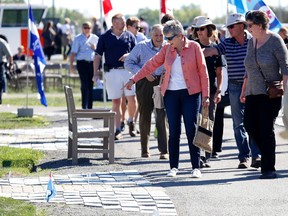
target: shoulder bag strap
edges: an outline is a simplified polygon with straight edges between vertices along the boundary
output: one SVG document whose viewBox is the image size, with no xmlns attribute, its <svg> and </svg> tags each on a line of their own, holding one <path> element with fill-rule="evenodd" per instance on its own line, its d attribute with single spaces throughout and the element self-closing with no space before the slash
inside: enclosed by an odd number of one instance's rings
<svg viewBox="0 0 288 216">
<path fill-rule="evenodd" d="M 255 45 L 255 49 L 254 47 L 255 53 L 254 51 L 255 55 L 255 58 L 256 64 L 258 68 L 258 69 L 260 72 L 266 84 L 267 82 L 267 81 L 265 77 L 259 64 L 257 60 L 257 40 L 256 38 Z"/>
</svg>

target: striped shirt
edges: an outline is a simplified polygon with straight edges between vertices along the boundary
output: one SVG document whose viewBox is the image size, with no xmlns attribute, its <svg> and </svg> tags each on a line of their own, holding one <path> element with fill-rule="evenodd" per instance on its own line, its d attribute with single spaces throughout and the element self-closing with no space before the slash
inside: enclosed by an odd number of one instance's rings
<svg viewBox="0 0 288 216">
<path fill-rule="evenodd" d="M 231 80 L 239 82 L 243 82 L 244 77 L 245 73 L 244 59 L 246 55 L 248 44 L 249 39 L 251 39 L 251 35 L 245 33 L 246 38 L 244 44 L 242 45 L 238 43 L 236 39 L 232 38 L 227 38 L 222 42 L 216 46 L 217 52 L 218 50 L 219 55 L 225 55 L 227 63 L 227 65 L 228 79 Z"/>
</svg>

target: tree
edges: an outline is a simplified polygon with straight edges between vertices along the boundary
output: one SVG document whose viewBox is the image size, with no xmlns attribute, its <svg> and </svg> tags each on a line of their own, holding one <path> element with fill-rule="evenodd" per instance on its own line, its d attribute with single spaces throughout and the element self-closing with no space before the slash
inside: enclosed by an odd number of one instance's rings
<svg viewBox="0 0 288 216">
<path fill-rule="evenodd" d="M 178 11 L 177 9 L 173 10 L 173 11 L 175 18 L 179 20 L 183 25 L 183 26 L 188 25 L 188 26 L 191 25 L 192 21 L 193 21 L 194 17 L 201 15 L 205 15 L 202 11 L 200 7 L 200 6 L 192 4 L 191 4 L 187 6 L 182 6 Z M 160 22 L 159 17 L 159 10 L 151 10 L 148 8 L 141 8 L 140 10 L 139 8 L 137 15 L 135 16 L 139 17 L 141 16 L 145 18 L 145 19 L 149 24 L 150 26 Z"/>
<path fill-rule="evenodd" d="M 143 17 L 147 23 L 149 23 L 150 26 L 155 24 L 158 23 L 159 23 L 159 10 L 150 10 L 150 9 L 146 7 L 147 8 L 142 8 L 138 10 L 137 17 Z"/>
<path fill-rule="evenodd" d="M 203 15 L 207 15 L 203 13 L 199 5 L 197 5 L 191 4 L 187 6 L 183 6 L 178 10 L 173 10 L 175 18 L 177 19 L 184 25 L 190 26 L 193 20 L 196 16 Z"/>
<path fill-rule="evenodd" d="M 25 0 L 0 0 L 0 4 L 3 3 L 25 3 Z"/>
<path fill-rule="evenodd" d="M 64 19 L 67 17 L 72 21 L 73 21 L 76 28 L 76 32 L 78 33 L 81 31 L 81 27 L 82 23 L 88 20 L 89 22 L 91 19 L 91 17 L 88 18 L 83 15 L 83 14 L 76 10 L 71 10 L 63 8 L 56 8 L 55 11 L 55 18 L 59 19 L 60 24 L 61 23 L 64 23 Z M 51 18 L 52 18 L 52 8 L 48 8 L 48 11 L 46 17 Z"/>
</svg>

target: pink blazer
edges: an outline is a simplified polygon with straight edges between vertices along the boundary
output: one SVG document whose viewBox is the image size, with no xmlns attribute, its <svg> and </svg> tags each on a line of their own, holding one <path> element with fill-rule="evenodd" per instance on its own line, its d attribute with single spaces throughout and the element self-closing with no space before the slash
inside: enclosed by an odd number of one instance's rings
<svg viewBox="0 0 288 216">
<path fill-rule="evenodd" d="M 190 95 L 197 93 L 202 92 L 202 97 L 209 97 L 209 79 L 204 55 L 199 44 L 193 41 L 191 41 L 185 38 L 185 45 L 181 53 L 181 61 L 183 73 L 184 78 L 186 83 L 187 89 Z M 168 50 L 169 44 L 166 44 L 158 53 L 145 63 L 143 67 L 133 76 L 131 78 L 135 83 L 150 74 L 156 69 L 163 64 L 166 71 L 165 77 L 161 86 L 161 94 L 164 95 L 168 87 L 172 65 L 175 60 L 177 55 L 177 51 L 172 47 Z M 168 51 L 167 56 L 165 55 Z"/>
</svg>

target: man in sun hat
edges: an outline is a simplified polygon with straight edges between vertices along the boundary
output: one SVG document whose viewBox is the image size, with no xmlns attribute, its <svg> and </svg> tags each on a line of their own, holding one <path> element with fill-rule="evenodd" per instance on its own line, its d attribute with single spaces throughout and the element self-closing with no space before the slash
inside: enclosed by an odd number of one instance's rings
<svg viewBox="0 0 288 216">
<path fill-rule="evenodd" d="M 235 13 L 228 16 L 226 27 L 230 33 L 231 37 L 227 38 L 215 47 L 206 49 L 204 49 L 204 56 L 225 55 L 227 62 L 228 76 L 228 80 L 229 86 L 228 88 L 231 107 L 231 111 L 233 123 L 234 134 L 238 150 L 239 151 L 238 158 L 240 162 L 237 168 L 248 168 L 248 164 L 250 155 L 251 152 L 252 160 L 251 167 L 258 168 L 261 166 L 260 152 L 254 140 L 249 139 L 249 146 L 248 143 L 248 137 L 247 137 L 243 122 L 244 112 L 244 104 L 240 102 L 240 97 L 245 74 L 244 59 L 245 57 L 249 39 L 252 37 L 249 33 L 245 31 L 246 27 L 246 21 L 244 15 Z"/>
</svg>

